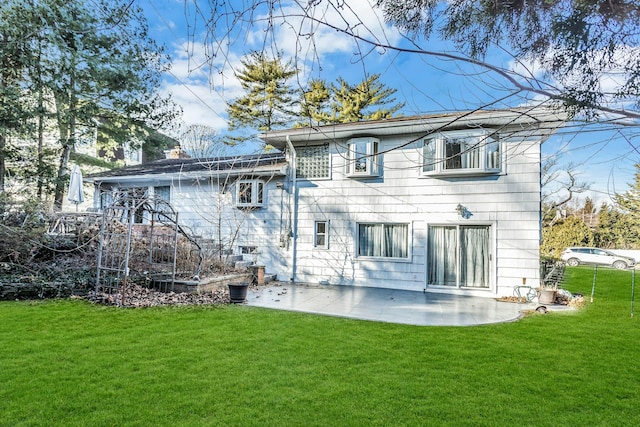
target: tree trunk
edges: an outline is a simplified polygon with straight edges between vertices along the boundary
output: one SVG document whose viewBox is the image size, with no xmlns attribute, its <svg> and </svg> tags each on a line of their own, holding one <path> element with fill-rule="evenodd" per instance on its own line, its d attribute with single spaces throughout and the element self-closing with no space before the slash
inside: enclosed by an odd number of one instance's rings
<svg viewBox="0 0 640 427">
<path fill-rule="evenodd" d="M 54 209 L 60 211 L 62 208 L 67 181 L 68 169 L 68 165 L 70 154 L 75 142 L 76 124 L 76 114 L 77 98 L 74 89 L 74 80 L 72 75 L 69 86 L 71 93 L 69 97 L 69 103 L 66 118 L 64 112 L 64 103 L 59 103 L 57 107 L 59 118 L 60 141 L 62 146 L 54 196 Z"/>
<path fill-rule="evenodd" d="M 5 174 L 5 153 L 6 139 L 4 135 L 0 135 L 0 192 L 4 192 L 5 188 L 5 184 L 4 180 Z"/>
</svg>

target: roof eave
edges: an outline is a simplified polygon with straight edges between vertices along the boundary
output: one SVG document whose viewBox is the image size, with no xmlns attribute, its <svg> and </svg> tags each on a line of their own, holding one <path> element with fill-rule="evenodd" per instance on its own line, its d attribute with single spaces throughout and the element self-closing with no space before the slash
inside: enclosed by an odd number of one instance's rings
<svg viewBox="0 0 640 427">
<path fill-rule="evenodd" d="M 286 176 L 287 164 L 279 164 L 278 167 L 265 167 L 236 169 L 218 170 L 206 170 L 186 172 L 164 173 L 153 174 L 153 173 L 146 174 L 100 177 L 89 177 L 84 181 L 98 186 L 103 183 L 116 184 L 124 184 L 152 182 L 157 183 L 170 183 L 180 181 L 192 181 L 204 178 L 214 178 L 218 177 L 233 178 L 244 176 L 259 177 L 267 177 Z"/>
<path fill-rule="evenodd" d="M 529 108 L 522 107 L 506 110 L 493 110 L 473 111 L 448 114 L 389 119 L 374 121 L 359 122 L 273 131 L 259 135 L 261 139 L 277 148 L 284 149 L 288 137 L 294 143 L 310 143 L 330 140 L 351 138 L 356 135 L 382 136 L 425 133 L 426 134 L 449 128 L 460 128 L 497 127 L 501 126 L 516 127 L 539 125 L 546 127 L 557 128 L 566 120 L 566 115 L 559 111 L 541 107 Z"/>
</svg>

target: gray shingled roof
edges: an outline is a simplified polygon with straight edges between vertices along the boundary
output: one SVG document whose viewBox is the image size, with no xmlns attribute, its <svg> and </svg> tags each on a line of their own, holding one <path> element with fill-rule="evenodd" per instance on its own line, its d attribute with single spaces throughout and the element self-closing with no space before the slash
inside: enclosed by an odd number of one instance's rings
<svg viewBox="0 0 640 427">
<path fill-rule="evenodd" d="M 110 178 L 137 176 L 143 176 L 192 172 L 198 172 L 221 171 L 237 169 L 247 169 L 280 165 L 286 163 L 286 159 L 283 152 L 274 153 L 215 158 L 164 159 L 152 162 L 136 165 L 129 166 L 104 172 L 93 174 L 87 176 L 87 181 L 99 181 Z"/>
</svg>

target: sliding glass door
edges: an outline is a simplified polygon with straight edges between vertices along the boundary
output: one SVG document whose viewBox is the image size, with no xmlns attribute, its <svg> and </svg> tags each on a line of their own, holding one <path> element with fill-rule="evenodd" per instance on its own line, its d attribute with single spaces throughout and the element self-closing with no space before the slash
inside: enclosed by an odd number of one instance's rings
<svg viewBox="0 0 640 427">
<path fill-rule="evenodd" d="M 433 285 L 458 287 L 489 288 L 490 282 L 490 227 L 483 225 L 464 226 L 460 225 L 430 226 L 428 236 L 428 284 Z"/>
</svg>

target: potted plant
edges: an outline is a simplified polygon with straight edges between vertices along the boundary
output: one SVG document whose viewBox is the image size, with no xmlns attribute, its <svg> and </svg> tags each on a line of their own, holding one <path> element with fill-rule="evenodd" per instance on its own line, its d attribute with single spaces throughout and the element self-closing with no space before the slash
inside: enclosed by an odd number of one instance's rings
<svg viewBox="0 0 640 427">
<path fill-rule="evenodd" d="M 541 287 L 539 288 L 538 293 L 538 304 L 551 304 L 555 303 L 557 291 L 558 290 L 557 283 L 543 283 Z"/>
<path fill-rule="evenodd" d="M 542 284 L 538 291 L 538 302 L 541 304 L 554 304 L 556 299 L 558 288 L 558 283 L 562 280 L 565 266 L 562 261 L 557 261 L 552 264 L 550 262 L 544 265 L 542 277 L 543 277 Z"/>
<path fill-rule="evenodd" d="M 230 283 L 228 284 L 230 299 L 232 303 L 241 303 L 245 302 L 249 285 L 248 283 L 244 282 L 240 282 L 236 283 Z"/>
</svg>

